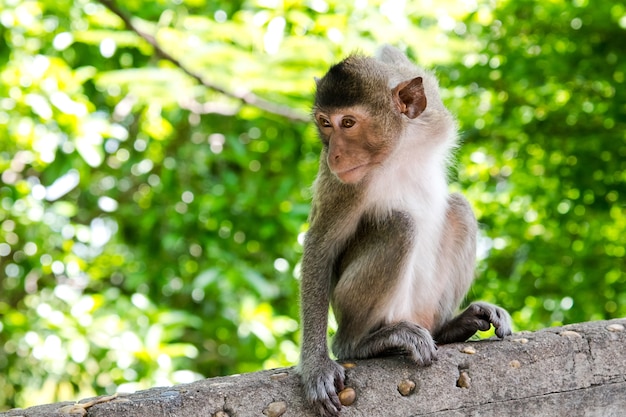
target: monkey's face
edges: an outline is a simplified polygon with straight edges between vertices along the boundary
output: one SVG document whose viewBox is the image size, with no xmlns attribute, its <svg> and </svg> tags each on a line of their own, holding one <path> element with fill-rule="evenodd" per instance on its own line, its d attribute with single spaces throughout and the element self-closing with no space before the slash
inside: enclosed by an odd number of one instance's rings
<svg viewBox="0 0 626 417">
<path fill-rule="evenodd" d="M 356 184 L 367 178 L 369 174 L 385 161 L 398 142 L 407 120 L 416 118 L 424 110 L 426 103 L 421 76 L 405 81 L 390 90 L 389 79 L 390 68 L 373 58 L 350 56 L 336 65 L 332 66 L 322 79 L 317 80 L 314 110 L 315 118 L 324 147 L 323 155 L 331 172 L 343 183 Z"/>
<path fill-rule="evenodd" d="M 379 124 L 373 121 L 377 119 L 364 108 L 359 106 L 337 109 L 330 111 L 316 110 L 315 115 L 315 120 L 319 130 L 321 140 L 324 146 L 324 155 L 329 168 L 334 175 L 343 183 L 354 184 L 361 182 L 368 174 L 385 160 L 390 150 L 389 141 L 384 139 Z"/>
</svg>

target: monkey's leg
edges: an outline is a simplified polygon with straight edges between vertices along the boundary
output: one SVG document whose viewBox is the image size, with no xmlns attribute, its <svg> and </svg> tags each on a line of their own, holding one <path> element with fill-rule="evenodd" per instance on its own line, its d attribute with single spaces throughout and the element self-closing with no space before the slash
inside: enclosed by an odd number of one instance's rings
<svg viewBox="0 0 626 417">
<path fill-rule="evenodd" d="M 342 255 L 337 268 L 338 280 L 334 289 L 332 299 L 333 309 L 339 325 L 338 330 L 333 341 L 333 351 L 339 359 L 353 359 L 373 357 L 400 351 L 408 353 L 418 364 L 430 364 L 434 358 L 436 347 L 429 332 L 417 324 L 402 322 L 384 325 L 390 306 L 390 301 L 405 277 L 404 272 L 413 243 L 415 229 L 412 218 L 404 212 L 393 212 L 389 218 L 361 222 L 355 235 Z"/>
<path fill-rule="evenodd" d="M 441 300 L 442 310 L 442 322 L 433 332 L 434 339 L 439 344 L 465 341 L 479 330 L 488 330 L 492 323 L 496 329 L 496 333 L 500 338 L 511 333 L 510 317 L 505 310 L 497 306 L 482 302 L 472 304 L 458 316 L 453 317 L 454 312 L 469 288 L 474 276 L 477 225 L 471 207 L 465 198 L 459 194 L 450 194 L 442 247 L 438 264 L 440 278 L 448 282 L 447 287 L 452 289 L 443 295 Z"/>
<path fill-rule="evenodd" d="M 423 365 L 430 365 L 436 358 L 436 346 L 429 331 L 414 323 L 404 321 L 385 326 L 364 337 L 353 351 L 351 357 L 356 359 L 376 357 L 394 353 L 404 353 L 409 355 L 416 364 Z"/>
<path fill-rule="evenodd" d="M 509 314 L 503 309 L 497 306 L 484 302 L 476 302 L 471 304 L 465 311 L 446 323 L 434 336 L 437 343 L 442 344 L 458 342 L 462 342 L 466 340 L 479 330 L 485 331 L 489 329 L 492 323 L 496 330 L 496 335 L 501 338 L 511 334 L 511 320 Z"/>
</svg>

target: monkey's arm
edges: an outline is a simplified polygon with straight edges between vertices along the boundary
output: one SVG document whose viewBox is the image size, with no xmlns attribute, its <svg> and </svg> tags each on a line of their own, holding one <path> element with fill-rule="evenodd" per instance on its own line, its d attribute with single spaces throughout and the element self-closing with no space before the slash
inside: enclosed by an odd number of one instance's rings
<svg viewBox="0 0 626 417">
<path fill-rule="evenodd" d="M 305 239 L 304 252 L 302 263 L 301 304 L 302 329 L 303 333 L 301 356 L 299 368 L 306 398 L 310 404 L 320 416 L 328 417 L 337 416 L 341 406 L 337 393 L 344 388 L 344 368 L 329 358 L 327 343 L 327 327 L 331 280 L 333 261 L 329 255 L 330 251 L 323 245 L 323 237 L 312 228 Z"/>
</svg>

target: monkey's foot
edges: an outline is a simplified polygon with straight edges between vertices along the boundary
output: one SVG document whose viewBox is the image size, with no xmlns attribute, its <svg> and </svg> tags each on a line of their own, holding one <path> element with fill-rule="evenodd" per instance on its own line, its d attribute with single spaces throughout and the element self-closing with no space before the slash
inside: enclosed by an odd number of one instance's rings
<svg viewBox="0 0 626 417">
<path fill-rule="evenodd" d="M 492 304 L 484 302 L 475 302 L 459 315 L 447 323 L 436 333 L 435 338 L 439 344 L 459 342 L 463 342 L 473 335 L 477 331 L 488 331 L 492 324 L 495 329 L 495 333 L 500 339 L 512 334 L 511 318 L 507 311 L 502 308 Z"/>
<path fill-rule="evenodd" d="M 495 333 L 499 338 L 503 338 L 508 335 L 512 335 L 511 322 L 511 318 L 507 311 L 502 308 L 492 304 L 484 302 L 477 302 L 471 304 L 462 315 L 467 315 L 467 320 L 474 320 L 478 330 L 489 330 L 490 326 L 493 325 L 495 329 Z"/>
<path fill-rule="evenodd" d="M 346 358 L 364 359 L 400 353 L 408 355 L 417 364 L 423 366 L 427 366 L 436 360 L 437 347 L 430 333 L 424 328 L 414 323 L 403 321 L 387 325 L 370 334 L 361 340 L 356 347 L 344 351 L 341 346 L 334 345 L 333 350 L 339 358 Z"/>
</svg>

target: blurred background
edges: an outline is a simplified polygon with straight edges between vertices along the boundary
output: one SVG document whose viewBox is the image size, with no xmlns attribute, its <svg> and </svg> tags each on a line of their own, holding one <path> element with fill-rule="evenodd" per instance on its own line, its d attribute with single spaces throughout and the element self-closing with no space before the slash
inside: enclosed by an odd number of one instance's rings
<svg viewBox="0 0 626 417">
<path fill-rule="evenodd" d="M 309 119 L 315 77 L 353 50 L 372 53 L 381 42 L 393 43 L 439 76 L 444 102 L 458 117 L 463 145 L 451 170 L 451 190 L 461 190 L 473 204 L 481 226 L 477 280 L 467 298 L 495 302 L 511 311 L 516 330 L 530 330 L 576 322 L 626 316 L 626 7 L 624 2 L 552 1 L 210 0 L 125 0 L 117 5 L 109 0 L 0 0 L 0 410 L 94 395 L 187 382 L 202 378 L 296 364 L 299 350 L 298 299 L 299 259 L 320 147 Z"/>
</svg>

